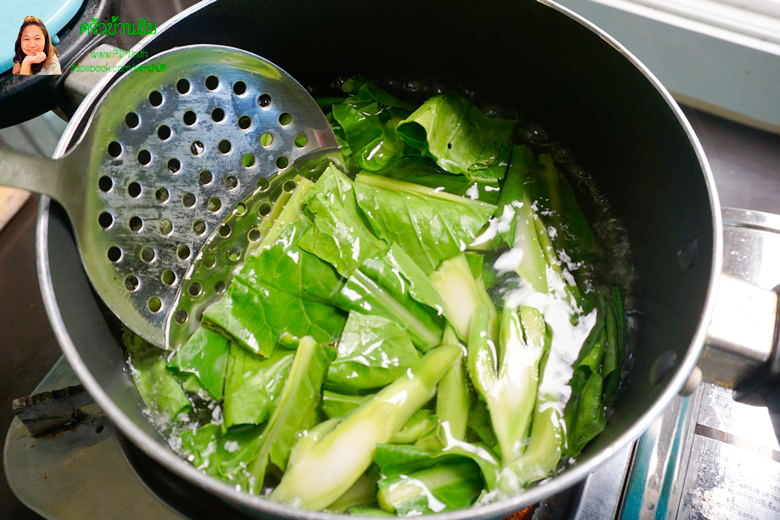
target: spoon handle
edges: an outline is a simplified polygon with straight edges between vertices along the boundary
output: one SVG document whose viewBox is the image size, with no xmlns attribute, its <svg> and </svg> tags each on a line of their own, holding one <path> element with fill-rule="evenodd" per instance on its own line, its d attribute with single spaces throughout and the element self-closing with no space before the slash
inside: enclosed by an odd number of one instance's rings
<svg viewBox="0 0 780 520">
<path fill-rule="evenodd" d="M 31 155 L 6 146 L 0 145 L 0 186 L 6 186 L 25 189 L 29 191 L 47 195 L 59 201 L 63 200 L 64 179 L 62 173 L 61 162 L 46 158 Z"/>
</svg>

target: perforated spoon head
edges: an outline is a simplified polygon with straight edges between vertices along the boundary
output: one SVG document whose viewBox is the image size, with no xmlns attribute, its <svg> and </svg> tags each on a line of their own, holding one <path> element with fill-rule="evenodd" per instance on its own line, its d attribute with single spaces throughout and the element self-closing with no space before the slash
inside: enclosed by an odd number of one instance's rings
<svg viewBox="0 0 780 520">
<path fill-rule="evenodd" d="M 113 85 L 99 103 L 81 142 L 62 164 L 62 202 L 73 221 L 85 269 L 96 291 L 122 322 L 141 337 L 161 347 L 169 348 L 168 330 L 172 323 L 185 324 L 197 317 L 176 311 L 176 301 L 185 289 L 189 300 L 205 299 L 225 289 L 225 280 L 212 279 L 209 286 L 190 281 L 184 288 L 183 280 L 206 241 L 220 232 L 220 225 L 241 208 L 240 203 L 255 191 L 272 190 L 275 181 L 304 159 L 337 147 L 336 140 L 323 113 L 305 89 L 279 67 L 252 53 L 224 46 L 200 45 L 177 48 L 154 56 Z M 215 268 L 238 264 L 244 253 L 242 247 L 259 238 L 255 227 L 249 226 L 246 236 L 231 242 L 231 247 L 214 258 Z"/>
</svg>

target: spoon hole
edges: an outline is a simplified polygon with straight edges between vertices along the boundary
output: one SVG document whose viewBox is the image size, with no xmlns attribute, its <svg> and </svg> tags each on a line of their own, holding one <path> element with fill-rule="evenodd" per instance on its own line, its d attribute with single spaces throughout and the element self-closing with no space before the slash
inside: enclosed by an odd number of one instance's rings
<svg viewBox="0 0 780 520">
<path fill-rule="evenodd" d="M 125 117 L 125 123 L 128 128 L 135 128 L 142 121 L 135 112 L 129 112 Z"/>
<path fill-rule="evenodd" d="M 148 308 L 151 312 L 155 313 L 159 311 L 162 307 L 162 305 L 161 300 L 157 297 L 153 297 L 148 300 Z"/>
<path fill-rule="evenodd" d="M 134 275 L 130 274 L 132 275 L 128 275 L 125 279 L 125 286 L 127 290 L 131 292 L 136 290 L 138 288 L 139 282 L 138 278 Z"/>
<path fill-rule="evenodd" d="M 167 165 L 169 170 L 173 173 L 177 173 L 180 169 L 181 165 L 180 161 L 177 159 L 173 158 L 168 161 Z"/>
<path fill-rule="evenodd" d="M 213 75 L 206 77 L 205 83 L 206 87 L 206 88 L 210 90 L 214 90 L 218 87 L 219 81 L 217 77 Z"/>
<path fill-rule="evenodd" d="M 137 127 L 140 123 L 140 119 L 138 115 L 133 112 L 131 112 L 126 115 L 125 120 L 127 126 L 132 129 Z"/>
<path fill-rule="evenodd" d="M 212 111 L 211 115 L 212 119 L 216 122 L 221 122 L 224 118 L 224 112 L 221 108 L 217 108 Z"/>
<path fill-rule="evenodd" d="M 145 150 L 141 150 L 138 155 L 138 160 L 141 165 L 148 165 L 151 160 L 151 155 L 149 151 Z"/>
<path fill-rule="evenodd" d="M 135 182 L 131 182 L 128 186 L 128 193 L 132 198 L 138 197 L 141 193 L 141 187 L 139 183 Z"/>
<path fill-rule="evenodd" d="M 213 177 L 210 171 L 206 170 L 203 170 L 199 175 L 199 181 L 203 186 L 207 185 L 211 183 L 213 179 Z"/>
<path fill-rule="evenodd" d="M 162 104 L 163 100 L 162 94 L 158 91 L 152 91 L 149 96 L 149 100 L 152 106 L 158 107 Z"/>
<path fill-rule="evenodd" d="M 173 285 L 176 281 L 176 275 L 171 269 L 167 269 L 163 271 L 161 276 L 161 280 L 165 285 L 169 286 Z"/>
<path fill-rule="evenodd" d="M 185 260 L 190 256 L 190 248 L 186 245 L 184 244 L 180 244 L 177 248 L 177 255 L 180 259 Z"/>
<path fill-rule="evenodd" d="M 244 94 L 246 91 L 246 85 L 243 81 L 239 81 L 234 84 L 233 89 L 234 93 L 239 96 Z"/>
<path fill-rule="evenodd" d="M 109 228 L 113 223 L 113 216 L 106 212 L 104 212 L 99 215 L 98 220 L 100 226 L 104 229 Z"/>
<path fill-rule="evenodd" d="M 171 233 L 173 230 L 173 224 L 167 219 L 163 219 L 160 223 L 160 230 L 163 235 L 167 235 Z"/>
<path fill-rule="evenodd" d="M 143 223 L 142 219 L 141 218 L 137 216 L 132 216 L 129 222 L 129 226 L 132 231 L 137 233 L 142 229 Z"/>
<path fill-rule="evenodd" d="M 108 250 L 107 254 L 108 258 L 111 262 L 117 262 L 121 259 L 122 255 L 122 252 L 120 248 L 116 246 L 111 246 Z"/>
<path fill-rule="evenodd" d="M 201 220 L 196 220 L 193 224 L 193 231 L 198 235 L 202 235 L 206 230 L 206 224 Z"/>
<path fill-rule="evenodd" d="M 110 177 L 106 176 L 102 176 L 99 180 L 98 184 L 101 191 L 106 192 L 110 191 L 113 186 L 113 182 Z"/>
<path fill-rule="evenodd" d="M 149 263 L 150 263 L 155 259 L 156 255 L 155 251 L 152 248 L 148 247 L 144 247 L 141 252 L 141 258 L 144 262 Z"/>
<path fill-rule="evenodd" d="M 184 79 L 181 79 L 177 82 L 176 86 L 177 90 L 180 94 L 186 94 L 190 89 L 190 84 L 188 80 Z"/>
<path fill-rule="evenodd" d="M 117 142 L 116 141 L 112 141 L 108 146 L 108 152 L 110 156 L 115 158 L 119 156 L 121 153 L 122 149 L 121 145 Z"/>
</svg>

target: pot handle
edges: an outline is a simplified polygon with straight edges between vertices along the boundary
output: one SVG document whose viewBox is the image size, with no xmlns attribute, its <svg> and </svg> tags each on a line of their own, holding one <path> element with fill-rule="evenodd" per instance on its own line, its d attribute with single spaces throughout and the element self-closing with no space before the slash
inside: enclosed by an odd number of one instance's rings
<svg viewBox="0 0 780 520">
<path fill-rule="evenodd" d="M 754 211 L 723 208 L 725 250 L 724 271 L 720 278 L 711 321 L 707 334 L 704 351 L 692 378 L 699 377 L 723 387 L 735 389 L 735 398 L 740 399 L 756 394 L 766 395 L 770 391 L 780 388 L 780 287 L 769 289 L 780 281 L 777 268 L 780 263 L 777 253 L 780 242 L 780 216 Z"/>
<path fill-rule="evenodd" d="M 760 390 L 768 384 L 780 384 L 780 336 L 778 304 L 780 293 L 762 288 L 727 274 L 722 274 L 720 281 L 711 322 L 709 327 L 704 351 L 698 365 L 702 371 L 705 380 L 724 387 L 737 389 L 742 396 Z"/>
</svg>

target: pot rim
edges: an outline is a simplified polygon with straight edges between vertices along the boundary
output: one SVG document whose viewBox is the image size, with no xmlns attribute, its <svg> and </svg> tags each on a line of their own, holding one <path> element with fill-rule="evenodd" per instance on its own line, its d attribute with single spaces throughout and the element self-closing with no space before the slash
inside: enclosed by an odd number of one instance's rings
<svg viewBox="0 0 780 520">
<path fill-rule="evenodd" d="M 703 348 L 712 312 L 723 260 L 722 223 L 719 201 L 713 176 L 702 147 L 689 122 L 670 94 L 644 64 L 607 33 L 581 16 L 551 0 L 536 1 L 574 20 L 608 43 L 634 65 L 656 89 L 672 111 L 688 137 L 701 167 L 709 197 L 713 225 L 711 275 L 703 310 L 685 356 L 665 388 L 651 406 L 610 445 L 581 463 L 577 463 L 545 482 L 514 497 L 473 508 L 426 515 L 435 520 L 491 519 L 505 515 L 559 493 L 578 483 L 647 430 L 683 387 L 697 363 Z M 127 417 L 97 382 L 83 361 L 69 334 L 57 304 L 49 265 L 48 232 L 50 198 L 41 196 L 36 229 L 36 262 L 43 302 L 55 335 L 68 362 L 85 387 L 121 432 L 150 457 L 186 480 L 241 508 L 285 518 L 313 520 L 328 520 L 343 519 L 349 515 L 299 509 L 238 491 L 227 484 L 201 473 L 169 448 L 160 444 Z M 65 155 L 83 120 L 105 91 L 121 74 L 113 73 L 105 76 L 85 98 L 74 114 L 60 139 L 53 155 L 55 159 Z M 146 36 L 130 50 L 140 51 L 159 35 L 180 21 L 217 0 L 205 0 L 179 13 L 161 25 L 156 34 Z M 133 57 L 132 51 L 117 63 L 119 70 Z"/>
</svg>

